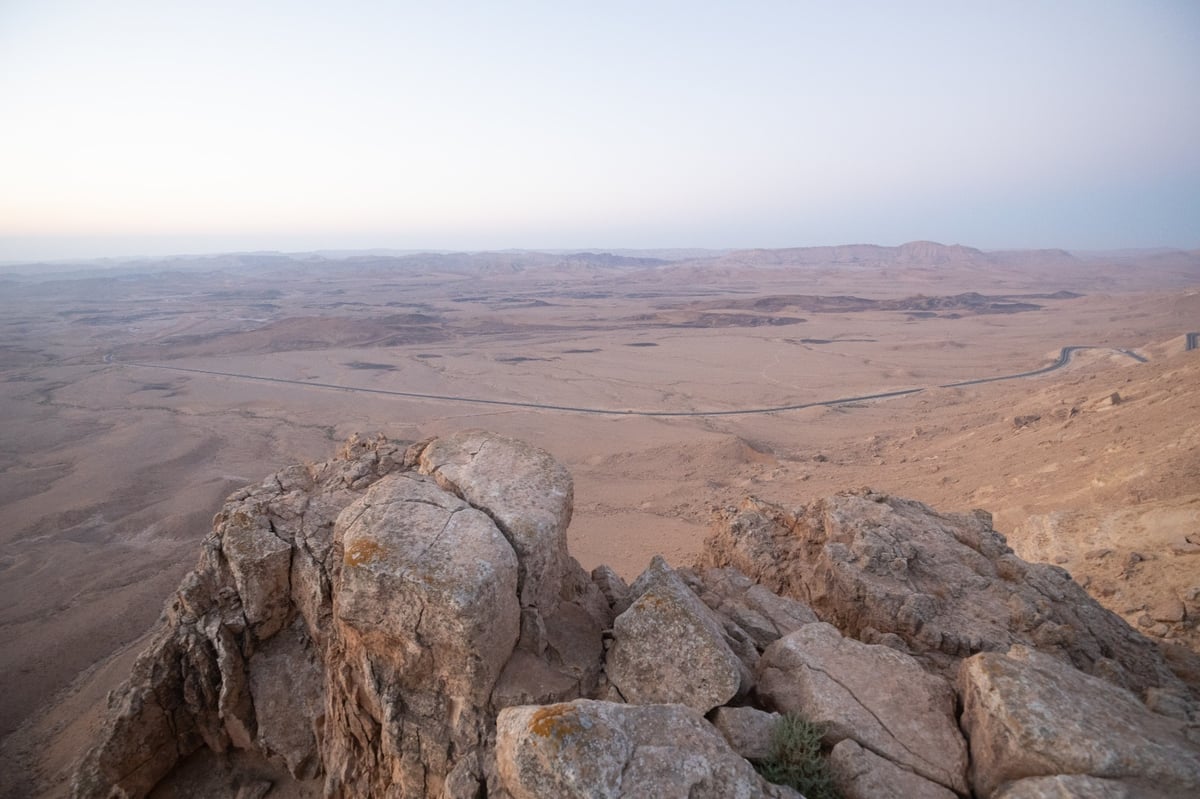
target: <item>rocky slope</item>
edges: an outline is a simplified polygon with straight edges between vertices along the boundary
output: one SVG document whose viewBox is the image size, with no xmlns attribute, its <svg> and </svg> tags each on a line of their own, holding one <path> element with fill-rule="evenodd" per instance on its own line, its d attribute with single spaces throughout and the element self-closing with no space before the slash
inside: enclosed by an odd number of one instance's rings
<svg viewBox="0 0 1200 799">
<path fill-rule="evenodd" d="M 1087 596 L 1060 568 L 1025 563 L 1012 554 L 985 514 L 947 517 L 921 504 L 863 491 L 838 495 L 794 511 L 751 500 L 722 514 L 696 569 L 673 569 L 659 557 L 629 586 L 605 566 L 586 574 L 565 549 L 573 495 L 571 476 L 545 452 L 491 433 L 469 431 L 404 447 L 382 439 L 354 439 L 329 463 L 292 467 L 232 496 L 217 517 L 200 562 L 179 587 L 126 685 L 111 695 L 108 716 L 71 783 L 77 797 L 143 796 L 634 797 L 795 797 L 795 790 L 763 781 L 749 761 L 763 758 L 777 713 L 798 713 L 821 723 L 835 781 L 845 797 L 1192 796 L 1200 787 L 1200 720 L 1194 695 L 1149 641 Z"/>
</svg>

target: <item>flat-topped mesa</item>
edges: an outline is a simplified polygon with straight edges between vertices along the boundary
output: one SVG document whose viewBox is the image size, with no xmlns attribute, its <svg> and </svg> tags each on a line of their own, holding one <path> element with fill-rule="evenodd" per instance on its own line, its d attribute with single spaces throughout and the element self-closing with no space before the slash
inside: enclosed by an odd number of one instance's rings
<svg viewBox="0 0 1200 799">
<path fill-rule="evenodd" d="M 753 767 L 768 756 L 781 713 L 797 713 L 821 724 L 832 782 L 844 797 L 988 797 L 1097 795 L 1195 796 L 1200 789 L 1200 711 L 1147 640 L 1087 598 L 1062 570 L 1027 564 L 1012 555 L 985 515 L 945 516 L 917 503 L 862 492 L 834 496 L 792 513 L 754 500 L 723 515 L 697 569 L 674 569 L 657 555 L 631 586 L 603 565 L 587 575 L 566 551 L 573 490 L 569 473 L 544 451 L 493 433 L 466 431 L 405 447 L 382 438 L 353 439 L 328 463 L 291 467 L 232 495 L 218 514 L 197 568 L 185 577 L 127 683 L 110 696 L 108 716 L 71 783 L 75 797 L 144 797 L 156 789 L 208 796 L 260 796 L 276 787 L 286 796 L 502 799 L 540 796 L 797 799 L 795 789 L 767 782 Z M 1054 712 L 1024 712 L 1027 696 Z M 1138 688 L 1148 704 L 1117 684 Z"/>
</svg>

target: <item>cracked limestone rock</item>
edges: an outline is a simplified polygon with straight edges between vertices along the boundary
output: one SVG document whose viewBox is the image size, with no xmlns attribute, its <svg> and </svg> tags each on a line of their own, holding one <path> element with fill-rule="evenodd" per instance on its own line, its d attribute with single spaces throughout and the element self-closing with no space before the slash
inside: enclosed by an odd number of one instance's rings
<svg viewBox="0 0 1200 799">
<path fill-rule="evenodd" d="M 829 763 L 835 785 L 843 799 L 911 799 L 916 796 L 925 799 L 956 799 L 957 794 L 945 787 L 922 777 L 862 747 L 851 739 L 843 739 L 830 752 Z"/>
<path fill-rule="evenodd" d="M 573 482 L 569 472 L 547 453 L 521 441 L 478 430 L 466 430 L 433 440 L 419 455 L 419 472 L 432 476 L 440 486 L 477 507 L 486 508 L 519 557 L 519 600 L 525 615 L 522 643 L 538 654 L 544 642 L 540 627 L 543 617 L 556 610 L 561 584 L 572 563 L 567 550 L 566 532 L 573 509 Z"/>
<path fill-rule="evenodd" d="M 719 733 L 696 712 L 680 705 L 635 705 L 579 700 L 569 703 L 537 707 L 523 706 L 502 710 L 497 721 L 496 757 L 501 786 L 515 799 L 630 799 L 653 796 L 657 799 L 797 799 L 796 791 L 764 781 L 747 761 L 732 751 Z"/>
<path fill-rule="evenodd" d="M 915 659 L 887 647 L 865 644 L 843 636 L 831 625 L 821 623 L 807 625 L 769 646 L 759 664 L 757 692 L 766 704 L 779 712 L 796 714 L 827 727 L 825 741 L 828 746 L 849 738 L 871 752 L 962 795 L 970 792 L 966 781 L 967 749 L 955 719 L 955 695 L 949 684 L 940 677 L 926 672 Z"/>
<path fill-rule="evenodd" d="M 1185 722 L 1150 712 L 1133 694 L 1026 647 L 1015 647 L 1008 654 L 982 653 L 964 661 L 957 686 L 963 702 L 962 725 L 971 742 L 973 782 L 978 796 L 993 797 L 1005 784 L 1026 778 L 1072 774 L 1122 781 L 1140 781 L 1169 796 L 1194 797 L 1200 794 L 1200 745 L 1187 734 L 1197 732 Z"/>
<path fill-rule="evenodd" d="M 395 795 L 415 797 L 439 792 L 445 777 L 454 767 L 453 754 L 480 748 L 486 736 L 488 699 L 519 634 L 516 555 L 489 516 L 441 489 L 431 480 L 420 475 L 396 474 L 379 481 L 339 516 L 334 545 L 343 551 L 342 567 L 334 581 L 334 638 L 328 654 L 325 761 L 329 782 L 350 795 Z M 390 763 L 390 768 L 362 769 L 362 763 Z"/>
</svg>

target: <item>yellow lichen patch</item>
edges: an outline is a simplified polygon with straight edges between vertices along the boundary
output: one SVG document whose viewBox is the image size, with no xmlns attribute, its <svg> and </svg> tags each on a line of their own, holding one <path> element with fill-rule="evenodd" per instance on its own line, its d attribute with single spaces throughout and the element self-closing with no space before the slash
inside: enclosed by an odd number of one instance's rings
<svg viewBox="0 0 1200 799">
<path fill-rule="evenodd" d="M 362 566 L 381 559 L 385 553 L 384 549 L 378 542 L 368 539 L 358 539 L 346 548 L 344 555 L 344 565 L 356 567 Z"/>
<path fill-rule="evenodd" d="M 582 732 L 590 725 L 584 723 L 580 717 L 576 708 L 569 704 L 557 704 L 539 708 L 534 712 L 529 723 L 529 729 L 531 733 L 560 743 L 568 736 Z"/>
<path fill-rule="evenodd" d="M 646 593 L 641 596 L 635 603 L 639 610 L 652 610 L 664 611 L 669 605 L 666 599 L 656 594 Z"/>
</svg>

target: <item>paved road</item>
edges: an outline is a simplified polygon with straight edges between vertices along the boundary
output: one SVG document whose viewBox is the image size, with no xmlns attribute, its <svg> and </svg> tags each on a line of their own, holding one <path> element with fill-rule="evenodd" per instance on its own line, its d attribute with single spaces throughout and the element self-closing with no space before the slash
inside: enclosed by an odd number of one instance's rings
<svg viewBox="0 0 1200 799">
<path fill-rule="evenodd" d="M 911 395 L 925 391 L 924 387 L 898 390 L 819 401 L 776 406 L 729 410 L 689 411 L 618 410 L 451 395 L 444 395 L 375 388 L 347 386 L 310 381 L 157 364 L 129 362 L 120 365 L 289 385 L 435 401 L 596 415 L 658 417 L 696 417 L 757 415 L 819 407 L 828 407 Z M 1051 372 L 1066 366 L 1075 352 L 1088 349 L 1105 349 L 1089 346 L 1063 347 L 1057 360 L 1046 367 L 1014 374 L 975 379 L 938 386 L 949 388 L 1030 377 Z M 1108 348 L 1114 352 L 1145 363 L 1146 358 L 1129 350 Z"/>
<path fill-rule="evenodd" d="M 1185 349 L 1187 351 L 1191 351 L 1200 348 L 1200 332 L 1190 332 L 1185 335 L 1187 335 Z"/>
<path fill-rule="evenodd" d="M 1034 370 L 1015 374 L 969 380 L 945 385 L 940 387 L 946 388 L 959 387 L 999 381 L 1031 377 L 1051 372 L 1061 368 L 1069 363 L 1073 354 L 1078 351 L 1092 349 L 1105 349 L 1091 346 L 1070 346 L 1062 348 L 1058 359 L 1048 366 Z M 1148 359 L 1130 350 L 1110 348 L 1114 352 L 1131 358 L 1144 364 Z"/>
</svg>

